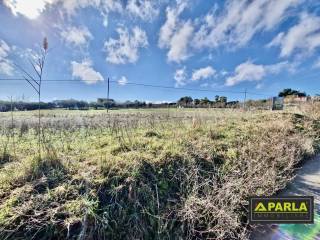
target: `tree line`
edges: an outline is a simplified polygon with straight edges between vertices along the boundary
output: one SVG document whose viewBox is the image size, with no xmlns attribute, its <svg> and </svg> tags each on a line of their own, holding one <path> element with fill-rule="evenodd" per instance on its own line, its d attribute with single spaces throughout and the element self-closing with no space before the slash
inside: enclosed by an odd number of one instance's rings
<svg viewBox="0 0 320 240">
<path fill-rule="evenodd" d="M 74 110 L 103 109 L 138 108 L 152 108 L 175 107 L 235 107 L 240 103 L 237 101 L 231 102 L 227 102 L 227 98 L 218 96 L 212 101 L 207 98 L 199 99 L 192 99 L 189 95 L 181 98 L 176 102 L 168 102 L 154 103 L 136 100 L 132 101 L 118 102 L 113 99 L 99 98 L 95 102 L 90 102 L 79 100 L 72 99 L 64 100 L 57 100 L 49 102 L 37 102 L 15 101 L 0 101 L 0 112 L 7 112 L 12 110 L 21 111 L 36 110 L 40 107 L 42 109 L 65 109 Z"/>
<path fill-rule="evenodd" d="M 183 97 L 178 100 L 176 104 L 177 105 L 180 107 L 215 107 L 219 108 L 230 107 L 238 107 L 239 105 L 239 101 L 232 101 L 228 102 L 227 99 L 227 97 L 223 96 L 216 95 L 214 99 L 212 100 L 211 100 L 206 97 L 202 99 L 198 99 L 198 98 L 193 99 L 192 97 L 188 96 Z"/>
<path fill-rule="evenodd" d="M 0 101 L 0 112 L 5 112 L 13 110 L 23 111 L 26 110 L 37 110 L 40 105 L 40 109 L 65 109 L 74 110 L 103 109 L 138 108 L 152 108 L 175 107 L 187 107 L 200 108 L 204 107 L 223 108 L 236 108 L 240 107 L 240 101 L 227 101 L 227 97 L 217 95 L 211 100 L 206 97 L 201 99 L 195 98 L 194 99 L 190 96 L 186 96 L 182 97 L 176 102 L 149 103 L 142 101 L 137 100 L 133 101 L 118 102 L 113 99 L 102 98 L 98 98 L 97 101 L 90 102 L 79 100 L 72 99 L 64 100 L 57 100 L 50 102 L 41 102 L 11 101 Z M 304 97 L 308 95 L 304 92 L 302 92 L 288 88 L 279 92 L 278 97 L 287 97 L 289 96 Z M 261 100 L 249 100 L 245 103 L 249 106 L 260 106 L 269 104 L 267 99 L 263 99 Z"/>
</svg>

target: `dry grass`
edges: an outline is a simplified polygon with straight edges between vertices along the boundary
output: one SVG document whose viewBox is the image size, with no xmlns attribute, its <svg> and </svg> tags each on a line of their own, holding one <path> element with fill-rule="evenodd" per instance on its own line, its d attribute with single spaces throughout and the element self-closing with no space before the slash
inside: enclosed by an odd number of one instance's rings
<svg viewBox="0 0 320 240">
<path fill-rule="evenodd" d="M 240 112 L 236 110 L 196 110 L 116 111 L 108 115 L 104 112 L 79 112 L 53 111 L 43 112 L 42 123 L 46 127 L 43 136 L 43 150 L 45 154 L 42 159 L 35 158 L 36 152 L 36 127 L 33 113 L 15 113 L 14 129 L 8 128 L 10 124 L 9 114 L 0 114 L 2 125 L 0 129 L 0 239 L 7 239 L 142 239 L 246 239 L 251 229 L 247 222 L 248 195 L 272 195 L 285 186 L 292 177 L 296 164 L 317 150 L 319 134 L 318 114 L 317 105 L 310 109 L 302 109 L 300 114 L 277 112 Z"/>
</svg>

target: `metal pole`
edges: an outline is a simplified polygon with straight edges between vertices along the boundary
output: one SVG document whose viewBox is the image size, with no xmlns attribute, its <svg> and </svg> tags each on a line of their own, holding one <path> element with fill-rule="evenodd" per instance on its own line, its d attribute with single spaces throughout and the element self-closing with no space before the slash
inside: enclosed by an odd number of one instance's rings
<svg viewBox="0 0 320 240">
<path fill-rule="evenodd" d="M 108 76 L 107 89 L 107 114 L 109 110 L 109 96 L 110 86 L 109 82 L 109 78 Z"/>
<path fill-rule="evenodd" d="M 246 90 L 245 88 L 244 95 L 244 100 L 243 107 L 245 110 L 246 105 L 245 107 L 246 101 L 247 88 Z"/>
</svg>

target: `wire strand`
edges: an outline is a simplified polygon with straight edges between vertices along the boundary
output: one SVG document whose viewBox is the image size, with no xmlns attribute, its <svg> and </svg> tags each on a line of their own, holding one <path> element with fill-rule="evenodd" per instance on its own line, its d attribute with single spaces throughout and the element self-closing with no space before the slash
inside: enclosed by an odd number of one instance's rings
<svg viewBox="0 0 320 240">
<path fill-rule="evenodd" d="M 129 85 L 147 87 L 178 90 L 194 91 L 205 92 L 220 93 L 241 94 L 247 94 L 261 96 L 271 96 L 267 94 L 245 91 L 238 91 L 218 90 L 203 89 L 193 88 L 177 87 L 161 85 L 146 84 L 142 83 L 132 82 L 126 82 L 128 83 L 122 85 L 117 82 L 119 81 L 110 80 L 110 83 L 117 83 L 117 84 L 122 86 Z M 102 80 L 98 79 L 84 79 L 80 80 L 74 79 L 44 79 L 41 81 L 46 82 L 64 82 L 75 83 L 94 82 L 98 82 Z M 0 78 L 0 81 L 26 81 L 25 79 L 21 78 Z"/>
</svg>

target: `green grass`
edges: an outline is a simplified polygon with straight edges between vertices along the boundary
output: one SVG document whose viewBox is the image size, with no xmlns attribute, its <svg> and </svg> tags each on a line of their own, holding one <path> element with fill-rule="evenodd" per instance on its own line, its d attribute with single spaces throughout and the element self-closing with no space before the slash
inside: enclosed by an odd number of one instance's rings
<svg viewBox="0 0 320 240">
<path fill-rule="evenodd" d="M 289 112 L 242 112 L 238 110 L 210 109 L 158 109 L 154 110 L 114 110 L 108 114 L 104 111 L 74 111 L 58 110 L 42 112 L 43 137 L 42 152 L 42 159 L 37 158 L 36 112 L 14 112 L 14 129 L 10 129 L 11 123 L 10 113 L 0 113 L 0 118 L 4 124 L 0 129 L 0 153 L 3 159 L 0 163 L 0 239 L 65 238 L 77 239 L 80 234 L 88 238 L 137 239 L 213 238 L 223 239 L 236 238 L 244 238 L 248 236 L 247 214 L 248 196 L 255 195 L 272 195 L 285 186 L 292 176 L 295 165 L 304 158 L 312 155 L 317 147 L 319 132 L 316 118 L 305 113 L 302 118 Z"/>
</svg>

